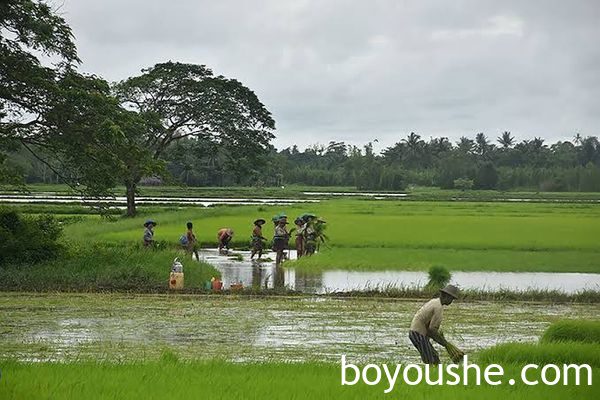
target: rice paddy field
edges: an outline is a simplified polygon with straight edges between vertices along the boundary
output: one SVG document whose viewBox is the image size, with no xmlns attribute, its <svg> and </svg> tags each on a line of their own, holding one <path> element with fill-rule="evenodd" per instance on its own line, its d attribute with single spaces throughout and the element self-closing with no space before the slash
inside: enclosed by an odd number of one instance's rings
<svg viewBox="0 0 600 400">
<path fill-rule="evenodd" d="M 230 226 L 235 232 L 233 247 L 247 249 L 253 220 L 284 212 L 291 218 L 309 211 L 327 220 L 328 241 L 315 256 L 285 262 L 283 269 L 294 269 L 298 277 L 313 271 L 425 271 L 437 264 L 451 271 L 600 273 L 600 207 L 596 194 L 471 193 L 469 199 L 456 200 L 462 193 L 416 190 L 410 199 L 334 194 L 352 189 L 322 188 L 323 195 L 306 194 L 315 189 L 298 187 L 260 191 L 252 188 L 218 189 L 151 188 L 148 196 L 198 196 L 291 197 L 297 200 L 310 199 L 318 202 L 270 205 L 262 204 L 204 207 L 178 203 L 142 206 L 138 218 L 121 218 L 116 210 L 110 218 L 100 218 L 79 204 L 5 204 L 28 215 L 53 214 L 63 223 L 64 254 L 58 259 L 34 265 L 11 265 L 0 268 L 0 399 L 186 399 L 190 398 L 357 399 L 382 398 L 430 399 L 437 396 L 449 399 L 596 399 L 600 394 L 597 382 L 600 363 L 600 304 L 595 296 L 544 296 L 534 303 L 525 295 L 466 296 L 445 309 L 443 327 L 446 337 L 480 364 L 498 363 L 504 367 L 506 376 L 517 378 L 524 363 L 589 363 L 594 385 L 476 385 L 440 386 L 399 384 L 388 393 L 385 381 L 375 384 L 340 385 L 340 359 L 343 354 L 355 365 L 420 363 L 418 354 L 406 336 L 412 317 L 426 299 L 347 294 L 343 296 L 301 294 L 289 295 L 256 291 L 241 294 L 167 293 L 165 275 L 174 257 L 185 257 L 176 243 L 190 220 L 202 247 L 215 247 L 217 229 Z M 211 263 L 195 262 L 186 269 L 186 287 L 199 288 L 219 272 Z M 156 220 L 157 250 L 141 249 L 142 223 L 149 218 Z M 436 345 L 443 362 L 450 362 L 445 350 Z M 52 186 L 35 188 L 37 193 L 58 189 Z M 265 225 L 264 234 L 272 237 L 272 224 Z"/>
<path fill-rule="evenodd" d="M 156 240 L 174 243 L 185 230 L 185 221 L 194 221 L 196 234 L 202 246 L 213 247 L 216 243 L 216 233 L 219 228 L 230 227 L 235 231 L 233 246 L 247 247 L 254 219 L 262 217 L 268 220 L 274 214 L 284 212 L 292 218 L 308 211 L 322 216 L 328 223 L 327 234 L 330 240 L 318 256 L 302 260 L 294 267 L 316 269 L 339 268 L 367 270 L 399 269 L 408 270 L 425 270 L 433 265 L 442 265 L 452 270 L 528 271 L 567 272 L 600 272 L 600 205 L 590 204 L 505 203 L 483 202 L 426 202 L 394 200 L 363 200 L 331 199 L 315 204 L 303 204 L 290 206 L 222 207 L 207 209 L 194 207 L 146 212 L 139 218 L 112 222 L 84 219 L 67 227 L 64 236 L 75 241 L 96 241 L 110 243 L 136 243 L 141 240 L 143 220 L 150 217 L 158 222 Z M 264 230 L 265 237 L 272 237 L 272 226 L 268 223 Z"/>
<path fill-rule="evenodd" d="M 475 386 L 442 387 L 400 385 L 389 395 L 384 394 L 385 384 L 340 386 L 340 358 L 342 353 L 359 366 L 374 363 L 405 364 L 419 360 L 406 335 L 411 316 L 422 301 L 367 299 L 261 298 L 170 295 L 78 294 L 0 294 L 2 346 L 0 350 L 0 397 L 5 398 L 206 398 L 386 398 L 422 398 L 441 394 L 450 399 L 510 396 L 516 398 L 595 398 L 594 386 Z M 497 362 L 504 366 L 507 376 L 517 377 L 520 366 L 527 362 L 552 362 L 589 363 L 594 369 L 595 380 L 600 360 L 600 347 L 588 342 L 566 343 L 562 341 L 537 344 L 539 337 L 563 319 L 591 321 L 600 314 L 599 305 L 526 303 L 458 302 L 447 309 L 445 323 L 447 337 L 481 363 Z M 588 331 L 597 332 L 598 321 Z M 449 361 L 440 348 L 444 362 Z"/>
</svg>

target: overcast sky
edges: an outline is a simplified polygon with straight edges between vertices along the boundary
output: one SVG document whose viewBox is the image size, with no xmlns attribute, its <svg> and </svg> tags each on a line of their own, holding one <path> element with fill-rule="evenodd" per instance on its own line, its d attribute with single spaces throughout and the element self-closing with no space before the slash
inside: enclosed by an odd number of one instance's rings
<svg viewBox="0 0 600 400">
<path fill-rule="evenodd" d="M 445 135 L 452 140 L 482 132 L 495 139 L 501 131 L 510 130 L 519 139 L 541 136 L 550 142 L 572 138 L 575 131 L 585 135 L 600 135 L 600 0 L 547 1 L 373 0 L 368 1 L 306 0 L 221 0 L 217 1 L 85 0 L 54 0 L 54 4 L 73 29 L 84 72 L 94 73 L 114 82 L 139 73 L 140 69 L 168 60 L 204 64 L 218 74 L 237 79 L 254 91 L 275 117 L 277 128 L 275 144 L 280 149 L 297 143 L 302 149 L 309 144 L 340 140 L 359 145 L 378 138 L 377 150 L 391 145 L 413 130 L 425 138 Z"/>
</svg>

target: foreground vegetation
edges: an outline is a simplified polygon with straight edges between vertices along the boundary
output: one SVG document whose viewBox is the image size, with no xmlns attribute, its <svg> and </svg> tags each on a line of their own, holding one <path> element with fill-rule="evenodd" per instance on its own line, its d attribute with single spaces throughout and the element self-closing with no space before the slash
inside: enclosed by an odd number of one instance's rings
<svg viewBox="0 0 600 400">
<path fill-rule="evenodd" d="M 369 362 L 386 363 L 392 368 L 398 363 L 415 362 L 416 351 L 404 339 L 395 345 L 389 339 L 404 333 L 411 315 L 421 302 L 359 300 L 255 299 L 205 299 L 189 296 L 39 295 L 28 296 L 4 294 L 0 296 L 0 307 L 5 320 L 2 336 L 6 345 L 0 357 L 0 398 L 15 399 L 41 398 L 56 399 L 84 398 L 95 399 L 138 398 L 143 399 L 228 398 L 321 399 L 417 398 L 478 399 L 534 399 L 595 398 L 598 389 L 587 385 L 526 386 L 518 380 L 523 365 L 529 363 L 586 363 L 592 366 L 594 380 L 599 379 L 600 350 L 595 343 L 508 343 L 477 353 L 480 344 L 506 339 L 521 340 L 540 335 L 547 323 L 567 316 L 588 319 L 598 311 L 588 306 L 508 303 L 469 304 L 458 303 L 446 314 L 447 337 L 461 338 L 461 333 L 477 330 L 478 335 L 469 342 L 457 341 L 478 364 L 501 363 L 505 372 L 504 382 L 515 377 L 517 384 L 496 386 L 482 385 L 434 386 L 397 384 L 391 394 L 383 394 L 388 387 L 384 380 L 376 385 L 340 386 L 340 354 L 347 354 L 351 362 L 363 367 Z M 47 362 L 44 353 L 52 353 L 64 362 Z M 563 324 L 578 325 L 579 321 L 556 322 L 546 332 Z M 132 351 L 132 341 L 145 351 Z M 400 324 L 404 328 L 387 337 Z M 26 358 L 39 362 L 17 361 Z M 99 346 L 97 340 L 109 340 Z M 493 322 L 485 316 L 495 315 Z"/>
<path fill-rule="evenodd" d="M 460 400 L 471 399 L 589 399 L 594 398 L 597 393 L 593 386 L 544 386 L 527 386 L 523 384 L 494 386 L 455 386 L 399 385 L 389 394 L 383 394 L 388 387 L 384 382 L 374 386 L 359 384 L 352 386 L 340 386 L 340 365 L 317 363 L 230 363 L 222 361 L 196 362 L 180 362 L 167 356 L 160 362 L 130 363 L 121 364 L 91 363 L 57 364 L 45 363 L 22 363 L 0 361 L 3 377 L 0 383 L 0 397 L 10 399 L 70 399 L 75 398 L 98 399 L 178 399 L 201 398 L 221 399 L 244 398 L 295 399 L 360 399 L 383 398 L 439 398 Z M 508 365 L 504 367 L 506 376 L 518 377 L 520 372 L 517 366 Z M 596 371 L 594 378 L 599 379 Z"/>
<path fill-rule="evenodd" d="M 178 257 L 184 260 L 185 272 L 185 286 L 191 289 L 203 290 L 207 282 L 213 277 L 221 276 L 219 272 L 211 265 L 190 260 L 182 251 L 171 249 L 158 250 L 148 249 L 133 245 L 129 246 L 111 245 L 92 243 L 86 245 L 79 243 L 68 248 L 60 258 L 31 265 L 13 264 L 0 268 L 0 290 L 21 291 L 117 291 L 151 292 L 167 290 L 170 267 L 174 259 Z"/>
</svg>

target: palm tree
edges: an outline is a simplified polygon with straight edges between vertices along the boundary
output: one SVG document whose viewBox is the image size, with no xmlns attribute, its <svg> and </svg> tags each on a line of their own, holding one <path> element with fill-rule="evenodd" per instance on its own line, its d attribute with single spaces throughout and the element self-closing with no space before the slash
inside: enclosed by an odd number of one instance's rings
<svg viewBox="0 0 600 400">
<path fill-rule="evenodd" d="M 420 135 L 412 132 L 407 136 L 407 138 L 402 140 L 406 146 L 407 151 L 405 157 L 405 163 L 408 168 L 413 168 L 419 166 L 421 161 L 421 155 L 424 143 L 421 139 Z"/>
<path fill-rule="evenodd" d="M 498 143 L 505 149 L 511 148 L 514 143 L 514 138 L 509 131 L 504 131 L 501 136 L 497 138 Z"/>
<path fill-rule="evenodd" d="M 475 145 L 473 140 L 464 136 L 462 137 L 461 137 L 457 143 L 457 147 L 460 152 L 464 154 L 469 154 L 472 152 Z"/>
<path fill-rule="evenodd" d="M 419 146 L 421 142 L 420 137 L 421 139 L 421 136 L 413 132 L 411 132 L 407 137 L 407 139 L 402 139 L 403 142 L 411 149 L 415 149 Z"/>
<path fill-rule="evenodd" d="M 481 156 L 485 156 L 487 153 L 490 147 L 489 142 L 487 138 L 483 132 L 481 132 L 476 135 L 475 142 L 476 144 L 475 149 L 477 153 Z"/>
</svg>

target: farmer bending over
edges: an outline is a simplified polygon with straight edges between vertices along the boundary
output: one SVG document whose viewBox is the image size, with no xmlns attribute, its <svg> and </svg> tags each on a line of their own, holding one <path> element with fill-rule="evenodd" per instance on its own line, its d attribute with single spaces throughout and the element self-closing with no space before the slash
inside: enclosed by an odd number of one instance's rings
<svg viewBox="0 0 600 400">
<path fill-rule="evenodd" d="M 259 261 L 262 257 L 263 249 L 263 241 L 267 239 L 262 236 L 262 225 L 267 222 L 263 219 L 257 219 L 254 223 L 254 227 L 252 233 L 251 246 L 252 244 L 251 260 L 257 253 Z"/>
<path fill-rule="evenodd" d="M 218 247 L 220 255 L 222 252 L 223 254 L 223 249 L 224 249 L 228 250 L 228 246 L 234 234 L 233 230 L 229 228 L 223 228 L 218 231 L 217 235 L 218 243 L 219 241 Z"/>
<path fill-rule="evenodd" d="M 430 341 L 432 339 L 439 344 L 447 348 L 448 343 L 439 331 L 440 326 L 442 322 L 443 311 L 442 306 L 451 304 L 453 300 L 458 297 L 458 288 L 453 285 L 448 285 L 440 290 L 440 297 L 432 299 L 421 307 L 415 315 L 410 326 L 409 338 L 420 354 L 422 361 L 426 364 L 439 364 L 440 360 L 437 352 Z"/>
</svg>

